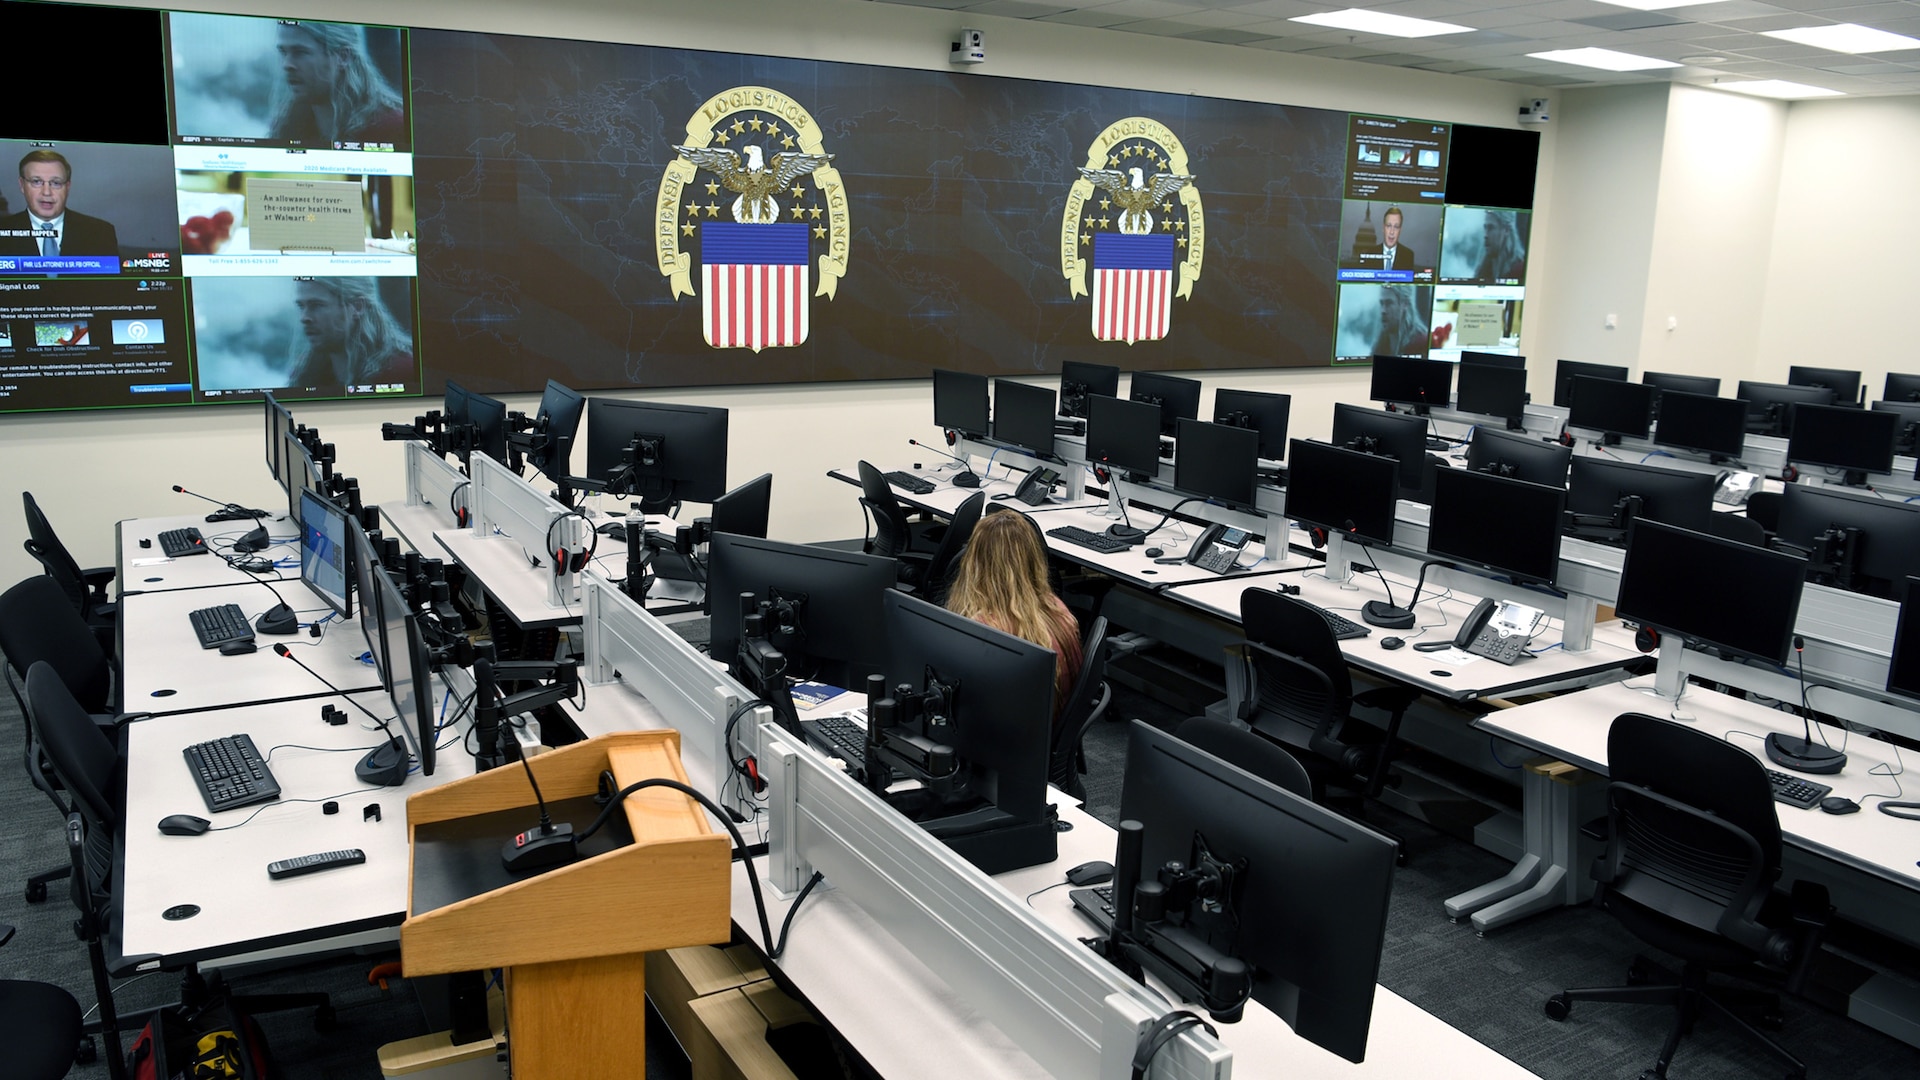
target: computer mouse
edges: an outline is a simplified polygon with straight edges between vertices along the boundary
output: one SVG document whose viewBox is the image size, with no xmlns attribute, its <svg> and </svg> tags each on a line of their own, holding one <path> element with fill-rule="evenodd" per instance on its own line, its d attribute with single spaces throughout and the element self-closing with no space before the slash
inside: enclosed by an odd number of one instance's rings
<svg viewBox="0 0 1920 1080">
<path fill-rule="evenodd" d="M 1383 637 L 1379 643 L 1381 648 L 1385 650 L 1395 650 L 1403 647 L 1406 643 L 1403 638 L 1388 636 L 1390 637 Z"/>
<path fill-rule="evenodd" d="M 226 642 L 219 646 L 219 653 L 229 656 L 250 654 L 257 651 L 257 646 L 253 640 L 240 640 Z"/>
<path fill-rule="evenodd" d="M 1823 811 L 1830 814 L 1841 815 L 1858 812 L 1861 808 L 1860 803 L 1838 796 L 1830 796 L 1822 799 L 1819 805 Z"/>
<path fill-rule="evenodd" d="M 1075 866 L 1066 872 L 1066 881 L 1073 885 L 1083 887 L 1093 886 L 1105 883 L 1112 879 L 1114 872 L 1112 864 L 1102 861 L 1092 861 Z"/>
<path fill-rule="evenodd" d="M 1144 556 L 1151 558 L 1160 558 L 1164 553 L 1162 549 L 1155 547 L 1146 549 Z"/>
<path fill-rule="evenodd" d="M 176 814 L 163 818 L 157 825 L 162 834 L 181 836 L 204 834 L 210 828 L 211 822 L 201 817 L 183 814 Z"/>
</svg>

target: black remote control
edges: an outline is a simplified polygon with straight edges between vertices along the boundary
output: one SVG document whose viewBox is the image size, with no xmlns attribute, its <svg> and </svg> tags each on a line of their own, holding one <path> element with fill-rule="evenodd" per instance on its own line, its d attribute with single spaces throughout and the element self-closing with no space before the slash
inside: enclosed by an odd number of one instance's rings
<svg viewBox="0 0 1920 1080">
<path fill-rule="evenodd" d="M 267 867 L 270 878 L 278 879 L 296 876 L 342 866 L 357 865 L 365 862 L 364 852 L 359 849 L 347 849 L 337 851 L 317 853 L 271 863 Z"/>
</svg>

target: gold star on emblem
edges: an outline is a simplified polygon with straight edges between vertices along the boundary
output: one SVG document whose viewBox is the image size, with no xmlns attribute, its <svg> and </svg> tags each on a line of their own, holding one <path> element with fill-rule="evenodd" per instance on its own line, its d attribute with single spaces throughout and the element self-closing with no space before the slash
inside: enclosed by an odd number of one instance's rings
<svg viewBox="0 0 1920 1080">
<path fill-rule="evenodd" d="M 750 120 L 749 126 L 755 132 L 763 130 L 763 122 L 759 117 L 755 117 Z"/>
<path fill-rule="evenodd" d="M 1090 244 L 1092 240 L 1092 236 L 1088 233 L 1082 233 L 1080 237 L 1081 246 L 1085 246 Z"/>
<path fill-rule="evenodd" d="M 812 231 L 815 238 L 825 238 L 828 232 L 824 226 L 815 226 Z"/>
<path fill-rule="evenodd" d="M 686 206 L 687 213 L 690 218 L 697 217 L 700 212 L 700 205 L 691 203 Z"/>
<path fill-rule="evenodd" d="M 691 237 L 695 234 L 696 226 L 690 222 L 682 226 L 684 235 Z"/>
<path fill-rule="evenodd" d="M 736 119 L 729 129 L 735 134 L 743 134 L 747 127 L 743 121 Z"/>
<path fill-rule="evenodd" d="M 717 182 L 710 181 L 705 185 L 708 195 L 718 195 L 719 186 Z"/>
<path fill-rule="evenodd" d="M 1103 198 L 1100 202 L 1100 206 L 1103 211 L 1111 209 L 1111 200 Z"/>
<path fill-rule="evenodd" d="M 780 129 L 776 123 L 769 121 L 766 125 L 766 131 L 769 137 L 777 137 L 781 135 Z"/>
<path fill-rule="evenodd" d="M 791 149 L 796 145 L 794 139 L 790 136 L 783 136 L 780 141 L 784 149 Z"/>
<path fill-rule="evenodd" d="M 1162 203 L 1162 209 L 1164 213 L 1171 213 L 1173 209 L 1173 205 L 1170 201 Z"/>
<path fill-rule="evenodd" d="M 792 208 L 793 219 L 797 221 L 803 219 L 804 208 L 797 205 Z"/>
<path fill-rule="evenodd" d="M 1172 223 L 1170 220 L 1163 219 L 1161 222 L 1162 231 L 1171 231 Z"/>
<path fill-rule="evenodd" d="M 1177 247 L 1184 250 L 1187 246 L 1187 239 L 1184 237 L 1179 237 L 1176 241 Z"/>
<path fill-rule="evenodd" d="M 710 203 L 705 207 L 708 218 L 717 218 L 720 208 L 717 204 Z"/>
<path fill-rule="evenodd" d="M 1187 223 L 1183 221 L 1177 221 L 1174 225 L 1175 230 L 1179 232 L 1184 232 Z"/>
<path fill-rule="evenodd" d="M 1104 216 L 1097 220 L 1099 225 L 1103 230 L 1110 227 L 1110 219 Z"/>
<path fill-rule="evenodd" d="M 1159 160 L 1159 153 L 1155 150 L 1149 148 L 1146 152 L 1149 159 L 1153 161 L 1157 164 Z"/>
<path fill-rule="evenodd" d="M 715 139 L 723 146 L 729 144 L 730 138 L 724 130 L 716 130 L 714 135 Z"/>
<path fill-rule="evenodd" d="M 817 205 L 809 208 L 810 216 L 812 220 L 819 220 L 823 211 L 821 207 Z"/>
<path fill-rule="evenodd" d="M 804 197 L 804 190 L 797 184 L 792 188 L 790 189 L 793 196 L 797 199 Z"/>
<path fill-rule="evenodd" d="M 1108 163 L 1110 167 L 1117 167 L 1120 163 L 1120 155 L 1110 155 L 1108 159 Z"/>
</svg>

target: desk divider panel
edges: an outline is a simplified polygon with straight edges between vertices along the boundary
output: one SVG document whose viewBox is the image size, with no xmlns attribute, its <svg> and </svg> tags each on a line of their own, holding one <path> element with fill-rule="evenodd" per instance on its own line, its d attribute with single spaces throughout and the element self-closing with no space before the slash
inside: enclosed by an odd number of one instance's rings
<svg viewBox="0 0 1920 1080">
<path fill-rule="evenodd" d="M 1191 498 L 1196 500 L 1180 509 L 1182 515 L 1241 529 L 1265 539 L 1264 555 L 1269 563 L 1285 563 L 1288 557 L 1288 532 L 1290 524 L 1284 517 L 1284 493 L 1279 489 L 1264 484 L 1256 488 L 1257 509 L 1263 512 L 1257 515 L 1211 503 L 1173 487 L 1170 481 L 1146 485 L 1115 477 L 1110 486 L 1110 509 L 1115 498 L 1170 508 L 1176 503 Z"/>
<path fill-rule="evenodd" d="M 478 538 L 519 544 L 527 554 L 540 554 L 543 565 L 550 565 L 554 557 L 549 538 L 571 550 L 585 546 L 589 524 L 519 477 L 504 465 L 477 451 L 470 456 L 472 483 L 470 490 L 474 535 Z M 548 603 L 557 606 L 575 603 L 580 575 L 576 573 L 557 575 L 547 572 Z M 553 527 L 555 519 L 568 518 L 556 531 Z"/>
<path fill-rule="evenodd" d="M 1130 1075 L 1131 1039 L 1115 1047 L 1117 1032 L 1134 1031 L 1172 1008 L 1158 994 L 1129 979 L 1078 942 L 1047 926 L 1015 897 L 782 730 L 769 724 L 760 730 L 761 757 L 769 783 L 769 875 L 775 887 L 791 895 L 815 869 L 953 989 L 957 996 L 988 1019 L 1053 1076 L 1069 1080 L 1120 1080 Z M 1155 1061 L 1154 1076 L 1186 1080 L 1229 1080 L 1232 1054 L 1213 1037 L 1191 1028 L 1168 1045 Z"/>
<path fill-rule="evenodd" d="M 956 454 L 969 460 L 976 456 L 986 457 L 992 465 L 1010 465 L 1029 471 L 1037 467 L 1057 469 L 1066 488 L 1066 499 L 1073 500 L 1081 498 L 1085 492 L 1087 474 L 1082 461 L 1076 461 L 1066 454 L 1060 454 L 1065 462 L 1047 462 L 1013 449 L 962 438 L 954 447 Z M 1077 444 L 1064 444 L 1069 448 L 1083 456 L 1083 448 Z M 1056 453 L 1062 445 L 1056 440 Z"/>
<path fill-rule="evenodd" d="M 451 528 L 457 524 L 452 509 L 455 491 L 467 483 L 467 478 L 441 456 L 432 452 L 424 442 L 415 440 L 404 443 L 404 462 L 406 491 L 405 502 L 408 507 L 425 507 L 440 516 L 442 524 Z"/>
</svg>

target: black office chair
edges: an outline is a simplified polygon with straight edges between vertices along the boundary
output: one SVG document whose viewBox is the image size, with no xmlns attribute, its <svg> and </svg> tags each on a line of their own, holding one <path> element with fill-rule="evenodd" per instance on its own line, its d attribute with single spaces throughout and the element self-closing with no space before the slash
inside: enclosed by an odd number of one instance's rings
<svg viewBox="0 0 1920 1080">
<path fill-rule="evenodd" d="M 958 560 L 982 514 L 986 499 L 985 494 L 976 492 L 959 506 L 948 523 L 937 546 L 930 556 L 908 551 L 896 556 L 901 568 L 900 579 L 906 589 L 933 603 L 942 603 L 951 584 Z"/>
<path fill-rule="evenodd" d="M 0 649 L 7 657 L 6 681 L 25 716 L 27 706 L 24 689 L 25 673 L 37 662 L 48 662 L 82 708 L 99 724 L 110 726 L 115 722 L 112 667 L 91 630 L 69 605 L 59 585 L 45 575 L 25 579 L 0 596 Z M 31 782 L 53 802 L 62 819 L 72 810 L 33 736 L 32 725 L 23 724 L 25 769 Z M 45 901 L 48 884 L 66 878 L 70 869 L 65 865 L 29 876 L 24 897 L 30 904 Z"/>
<path fill-rule="evenodd" d="M 1420 692 L 1407 686 L 1385 686 L 1354 695 L 1349 670 L 1334 634 L 1318 611 L 1300 601 L 1264 589 L 1248 588 L 1241 595 L 1241 617 L 1246 640 L 1234 648 L 1240 662 L 1226 665 L 1231 716 L 1284 746 L 1308 751 L 1300 757 L 1313 780 L 1314 801 L 1328 802 L 1328 786 L 1352 788 L 1364 800 L 1376 797 L 1388 782 L 1393 745 L 1405 714 Z M 1377 734 L 1351 715 L 1356 706 L 1387 713 L 1383 734 Z"/>
<path fill-rule="evenodd" d="M 113 877 L 115 842 L 124 822 L 125 761 L 118 730 L 112 735 L 102 731 L 74 698 L 51 665 L 43 661 L 31 665 L 26 680 L 27 719 L 44 754 L 71 800 L 73 811 L 67 819 L 71 868 L 71 895 L 80 914 L 74 929 L 87 945 L 100 1018 L 86 1025 L 85 1032 L 103 1036 L 112 1076 L 124 1075 L 120 1038 L 121 1022 L 151 1016 L 155 1008 L 123 1013 L 115 1007 L 103 941 L 111 932 L 114 892 L 120 885 Z M 326 994 L 230 996 L 234 1009 L 253 1014 L 307 1007 L 316 1008 L 316 1027 L 324 1031 L 332 1027 L 335 1018 Z M 211 984 L 190 964 L 182 975 L 181 1003 L 193 1007 L 226 992 L 216 978 Z"/>
<path fill-rule="evenodd" d="M 1767 543 L 1767 531 L 1758 521 L 1737 514 L 1716 512 L 1709 515 L 1702 531 L 1721 538 L 1764 548 Z"/>
<path fill-rule="evenodd" d="M 1634 712 L 1618 716 L 1609 730 L 1608 845 L 1591 870 L 1599 884 L 1593 901 L 1644 942 L 1684 961 L 1678 983 L 1650 984 L 1650 964 L 1636 956 L 1624 987 L 1569 989 L 1547 1000 L 1545 1011 L 1554 1020 L 1566 1020 L 1575 1000 L 1673 1005 L 1675 1020 L 1656 1062 L 1641 1078 L 1663 1078 L 1679 1042 L 1705 1010 L 1728 1020 L 1789 1064 L 1791 1077 L 1805 1077 L 1805 1064 L 1730 1009 L 1730 994 L 1708 987 L 1708 972 L 1748 970 L 1795 993 L 1803 980 L 1831 912 L 1824 887 L 1796 881 L 1789 911 L 1777 904 L 1771 890 L 1781 873 L 1781 837 L 1769 780 L 1758 758 L 1716 736 Z"/>
<path fill-rule="evenodd" d="M 1777 533 L 1779 518 L 1785 499 L 1784 493 L 1756 491 L 1749 495 L 1745 509 L 1745 516 L 1759 523 L 1769 535 Z"/>
<path fill-rule="evenodd" d="M 1176 738 L 1248 771 L 1295 795 L 1311 800 L 1313 796 L 1312 780 L 1305 766 L 1285 748 L 1249 729 L 1207 716 L 1196 716 L 1183 721 L 1174 733 Z"/>
<path fill-rule="evenodd" d="M 113 567 L 82 569 L 60 540 L 29 491 L 22 493 L 29 538 L 24 544 L 25 550 L 41 563 L 47 575 L 59 584 L 66 597 L 93 630 L 103 650 L 111 656 L 116 652 L 117 605 L 109 599 L 107 588 L 117 573 Z"/>
<path fill-rule="evenodd" d="M 1111 690 L 1105 678 L 1108 649 L 1106 643 L 1108 624 L 1104 617 L 1096 617 L 1088 627 L 1082 644 L 1083 652 L 1080 669 L 1054 721 L 1049 763 L 1049 783 L 1076 799 L 1085 799 L 1084 783 L 1079 779 L 1086 772 L 1082 744 L 1086 732 L 1105 712 L 1111 700 Z"/>
<path fill-rule="evenodd" d="M 857 463 L 863 493 L 859 501 L 871 525 L 871 533 L 863 547 L 867 553 L 885 557 L 898 557 L 911 551 L 932 555 L 946 526 L 941 523 L 911 523 L 885 477 L 875 466 L 864 460 Z"/>
<path fill-rule="evenodd" d="M 75 1061 L 84 1022 L 77 1000 L 64 988 L 43 982 L 0 978 L 0 1044 L 6 1046 L 7 1075 L 15 1080 L 57 1080 L 68 1075 Z M 0 946 L 4 946 L 16 934 L 13 926 L 0 925 Z"/>
</svg>

